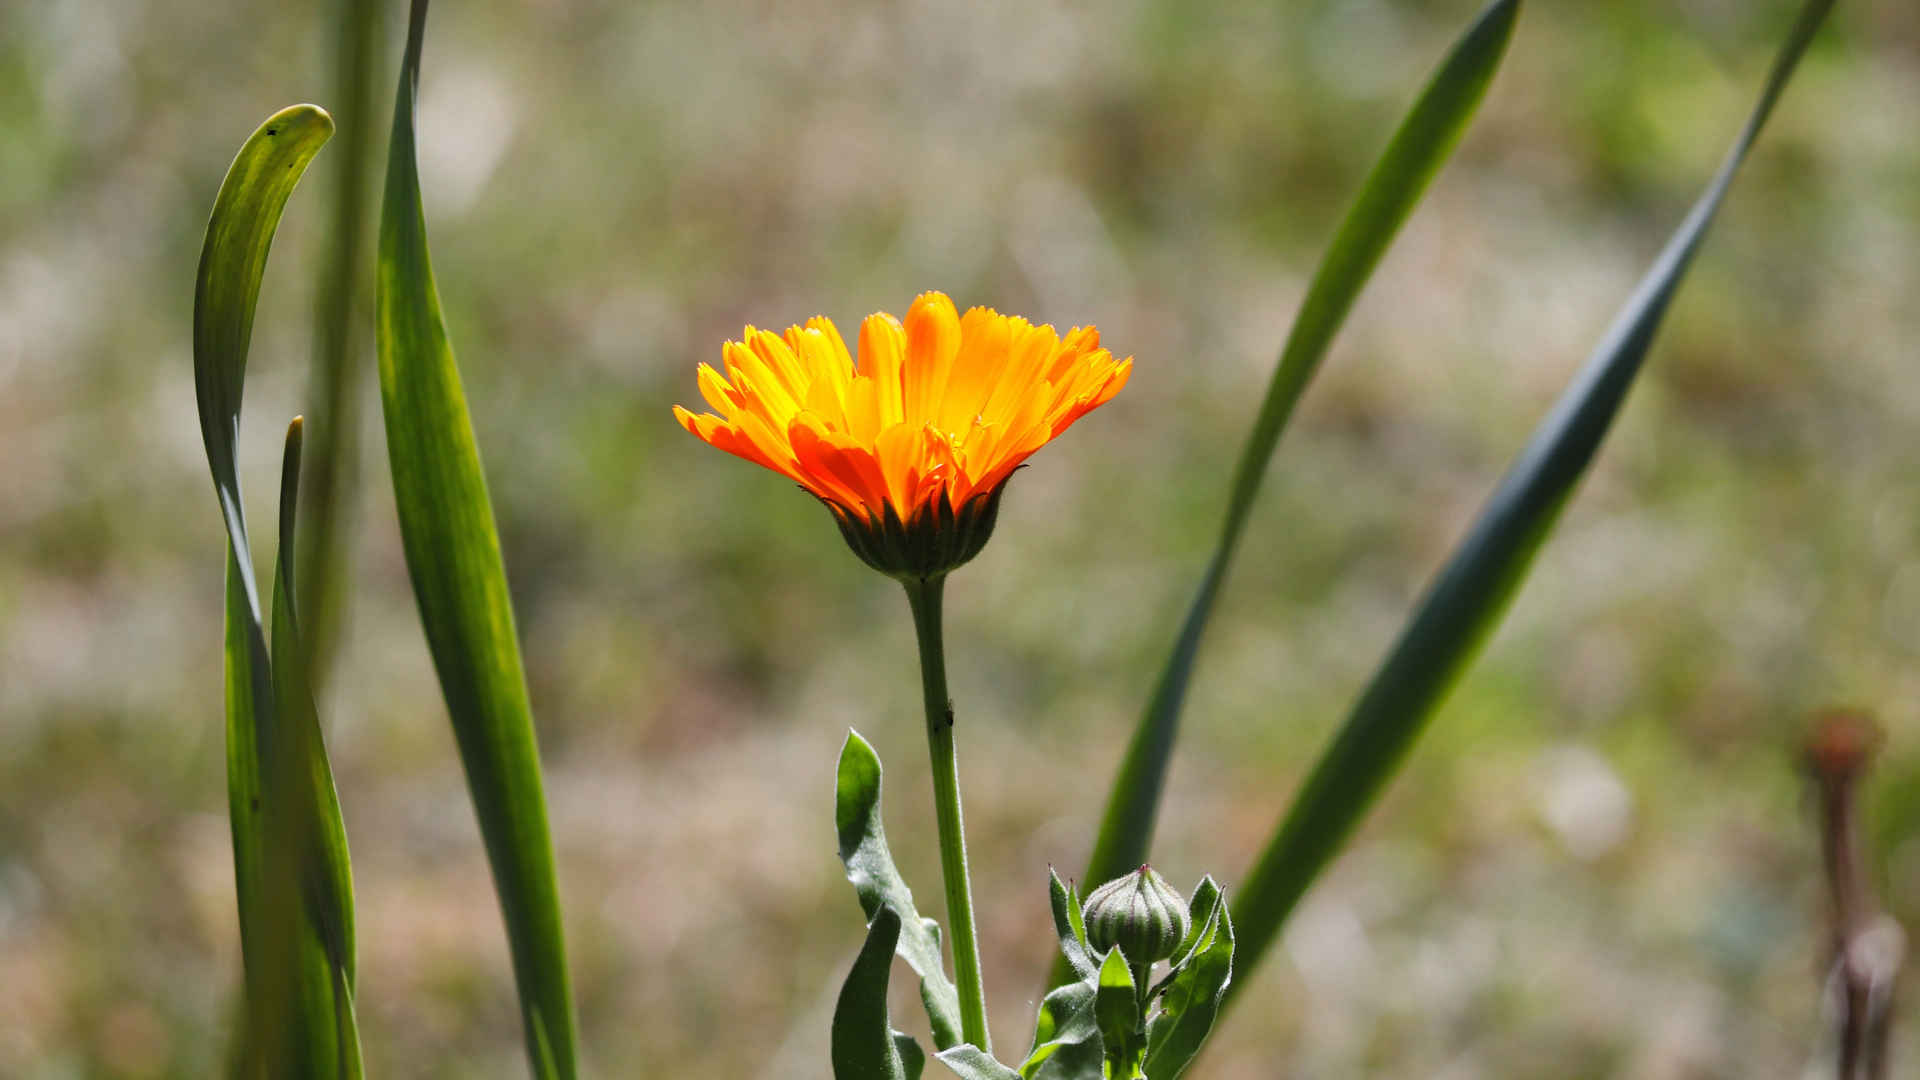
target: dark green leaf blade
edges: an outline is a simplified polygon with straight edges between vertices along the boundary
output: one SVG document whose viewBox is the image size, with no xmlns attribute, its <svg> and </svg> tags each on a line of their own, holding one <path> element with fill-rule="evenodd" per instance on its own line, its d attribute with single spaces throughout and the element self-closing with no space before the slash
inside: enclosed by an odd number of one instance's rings
<svg viewBox="0 0 1920 1080">
<path fill-rule="evenodd" d="M 876 912 L 869 926 L 866 940 L 838 996 L 831 1027 L 831 1056 L 834 1080 L 905 1080 L 906 1072 L 889 1023 L 887 993 L 891 966 L 902 928 L 902 915 L 885 905 Z"/>
<path fill-rule="evenodd" d="M 1104 1049 L 1094 1010 L 1097 991 L 1093 978 L 1057 987 L 1043 999 L 1036 1022 L 1034 1045 L 1019 1072 L 1027 1080 L 1099 1080 L 1104 1066 Z"/>
<path fill-rule="evenodd" d="M 925 1068 L 926 1055 L 913 1037 L 905 1033 L 896 1030 L 891 1032 L 892 1039 L 901 1061 L 905 1080 L 920 1080 Z"/>
<path fill-rule="evenodd" d="M 1584 367 L 1534 433 L 1422 600 L 1339 732 L 1317 763 L 1239 892 L 1234 911 L 1241 928 L 1242 969 L 1249 971 L 1269 947 L 1287 916 L 1391 778 L 1426 721 L 1507 607 L 1536 553 L 1589 464 L 1631 386 L 1666 310 L 1736 173 L 1833 0 L 1810 0 L 1778 55 L 1754 110 L 1710 183 L 1663 249 Z"/>
<path fill-rule="evenodd" d="M 918 915 L 910 890 L 891 858 L 882 823 L 881 806 L 882 768 L 876 752 L 857 732 L 849 730 L 837 767 L 835 817 L 841 858 L 868 920 L 889 907 L 900 915 L 904 925 L 899 937 L 898 952 L 921 977 L 922 997 L 928 1012 L 937 1050 L 959 1045 L 961 1029 L 957 989 L 945 973 L 937 924 Z"/>
<path fill-rule="evenodd" d="M 414 111 L 427 4 L 414 0 L 396 97 L 379 242 L 377 277 L 377 338 L 382 400 L 396 502 L 411 581 L 468 780 L 506 925 L 519 993 L 528 1059 L 537 1074 L 545 1075 L 540 1039 L 563 1080 L 571 1080 L 577 1069 L 576 1037 L 553 855 L 533 720 L 495 521 L 465 399 L 432 274 L 416 166 Z"/>
<path fill-rule="evenodd" d="M 1493 0 L 1457 40 L 1369 174 L 1318 267 L 1292 327 L 1253 428 L 1236 467 L 1221 536 L 1116 777 L 1084 880 L 1103 883 L 1146 861 L 1182 706 L 1203 634 L 1281 434 L 1339 327 L 1404 221 L 1463 134 L 1503 56 L 1520 8 L 1520 0 Z M 1063 961 L 1055 966 L 1054 983 L 1068 978 Z"/>
</svg>

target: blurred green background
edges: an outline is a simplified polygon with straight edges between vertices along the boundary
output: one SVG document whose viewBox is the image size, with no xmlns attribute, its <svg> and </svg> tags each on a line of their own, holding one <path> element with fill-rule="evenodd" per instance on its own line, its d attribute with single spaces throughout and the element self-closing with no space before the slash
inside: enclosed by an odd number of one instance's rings
<svg viewBox="0 0 1920 1080">
<path fill-rule="evenodd" d="M 1137 364 L 1130 389 L 1036 459 L 1011 487 L 994 543 L 949 585 L 949 641 L 992 1012 L 1000 1042 L 1024 1045 L 1049 946 L 1044 873 L 1083 864 L 1105 787 L 1215 535 L 1229 469 L 1315 257 L 1367 165 L 1475 3 L 1398 0 L 662 4 L 549 0 L 435 7 L 422 86 L 422 177 L 438 272 L 498 510 L 544 748 L 584 1044 L 600 1075 L 826 1076 L 826 1020 L 861 924 L 833 851 L 830 772 L 844 728 L 857 725 L 888 761 L 890 837 L 931 911 L 940 895 L 910 626 L 899 590 L 855 562 L 814 500 L 679 431 L 668 406 L 697 401 L 692 368 L 742 327 L 900 310 L 924 288 L 1066 326 L 1090 322 Z M 1908 0 L 1843 0 L 1746 170 L 1608 446 L 1507 620 L 1349 852 L 1305 903 L 1199 1070 L 1204 1077 L 1802 1077 L 1819 1044 L 1822 905 L 1809 803 L 1791 754 L 1811 708 L 1843 702 L 1875 709 L 1891 737 L 1870 789 L 1872 866 L 1895 915 L 1920 927 L 1920 501 L 1912 470 L 1920 410 L 1920 10 Z M 9 1 L 0 51 L 0 1075 L 23 1078 L 212 1076 L 230 1027 L 238 972 L 220 718 L 221 533 L 194 417 L 189 336 L 193 270 L 208 208 L 233 150 L 277 106 L 330 99 L 335 6 Z M 1202 659 L 1155 860 L 1184 889 L 1205 870 L 1232 886 L 1432 572 L 1731 140 L 1796 5 L 1779 0 L 1535 1 L 1470 134 L 1368 289 L 1284 443 Z M 360 1022 L 373 1076 L 522 1076 L 507 954 L 470 808 L 406 583 L 366 355 L 366 452 L 346 636 L 323 707 L 355 862 L 361 940 Z M 243 463 L 255 521 L 270 522 L 282 423 L 303 404 L 333 147 L 289 206 L 257 318 Z M 383 155 L 401 13 L 389 2 L 374 121 Z M 1906 1027 L 1896 1069 L 1920 1062 L 1920 1033 Z"/>
</svg>

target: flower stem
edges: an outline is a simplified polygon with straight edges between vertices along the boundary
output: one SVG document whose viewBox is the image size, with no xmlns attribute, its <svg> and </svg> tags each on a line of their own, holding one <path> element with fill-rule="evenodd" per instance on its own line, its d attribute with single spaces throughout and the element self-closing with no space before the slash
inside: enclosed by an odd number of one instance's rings
<svg viewBox="0 0 1920 1080">
<path fill-rule="evenodd" d="M 953 727 L 954 716 L 947 688 L 942 633 L 942 593 L 945 579 L 944 575 L 904 581 L 914 619 L 920 656 L 945 896 L 955 960 L 963 1038 L 988 1053 L 991 1049 L 965 845 Z"/>
</svg>

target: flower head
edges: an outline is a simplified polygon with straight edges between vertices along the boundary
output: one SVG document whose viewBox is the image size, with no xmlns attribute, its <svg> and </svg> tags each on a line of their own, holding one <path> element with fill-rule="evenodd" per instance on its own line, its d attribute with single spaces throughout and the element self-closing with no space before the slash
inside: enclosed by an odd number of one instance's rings
<svg viewBox="0 0 1920 1080">
<path fill-rule="evenodd" d="M 857 364 L 831 320 L 818 316 L 779 335 L 751 327 L 723 348 L 724 374 L 705 363 L 698 368 L 699 390 L 714 412 L 699 415 L 675 406 L 680 424 L 708 443 L 788 476 L 829 506 L 854 551 L 875 568 L 898 577 L 927 577 L 945 573 L 975 555 L 990 535 L 1001 489 L 1028 456 L 1120 390 L 1130 376 L 1131 358 L 1116 360 L 1089 326 L 1066 334 L 981 307 L 960 316 L 946 295 L 933 291 L 916 298 L 903 322 L 884 312 L 869 316 L 860 327 Z"/>
</svg>

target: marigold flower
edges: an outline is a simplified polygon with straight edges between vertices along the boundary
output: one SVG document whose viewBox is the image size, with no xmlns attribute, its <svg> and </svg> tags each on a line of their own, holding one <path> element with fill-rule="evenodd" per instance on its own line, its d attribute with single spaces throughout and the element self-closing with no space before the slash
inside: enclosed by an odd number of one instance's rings
<svg viewBox="0 0 1920 1080">
<path fill-rule="evenodd" d="M 1115 360 L 1092 327 L 1076 328 L 1062 338 L 1053 328 L 977 306 L 961 317 L 946 294 L 930 292 L 917 297 L 903 322 L 881 311 L 861 323 L 857 366 L 832 321 L 820 315 L 779 335 L 752 327 L 723 347 L 725 376 L 708 364 L 698 368 L 699 389 L 714 413 L 696 414 L 676 405 L 674 414 L 686 429 L 713 446 L 787 475 L 829 507 L 854 551 L 876 569 L 900 578 L 941 575 L 976 555 L 990 533 L 1004 483 L 1028 456 L 1117 393 L 1130 377 L 1132 358 Z"/>
</svg>

